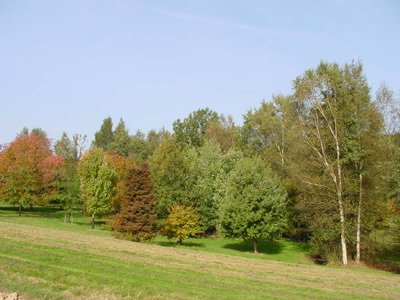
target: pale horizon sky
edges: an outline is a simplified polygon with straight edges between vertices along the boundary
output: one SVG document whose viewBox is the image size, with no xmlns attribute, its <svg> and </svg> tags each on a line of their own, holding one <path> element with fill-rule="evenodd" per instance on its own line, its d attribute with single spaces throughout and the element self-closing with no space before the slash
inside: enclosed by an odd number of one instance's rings
<svg viewBox="0 0 400 300">
<path fill-rule="evenodd" d="M 91 141 L 105 118 L 111 116 L 115 125 L 123 118 L 132 135 L 139 129 L 146 133 L 151 129 L 172 129 L 172 123 L 179 118 L 183 119 L 196 109 L 208 107 L 221 114 L 232 115 L 236 123 L 242 124 L 242 115 L 252 108 L 258 107 L 263 99 L 269 100 L 273 94 L 288 94 L 292 92 L 292 81 L 307 69 L 316 67 L 321 60 L 342 64 L 356 60 L 362 61 L 365 74 L 372 89 L 371 97 L 384 80 L 395 92 L 399 92 L 400 48 L 400 1 L 188 1 L 70 0 L 66 1 L 2 0 L 0 4 L 0 144 L 11 142 L 25 125 L 29 128 L 41 127 L 54 140 L 59 139 L 64 131 L 70 136 L 75 133 L 86 134 Z"/>
</svg>

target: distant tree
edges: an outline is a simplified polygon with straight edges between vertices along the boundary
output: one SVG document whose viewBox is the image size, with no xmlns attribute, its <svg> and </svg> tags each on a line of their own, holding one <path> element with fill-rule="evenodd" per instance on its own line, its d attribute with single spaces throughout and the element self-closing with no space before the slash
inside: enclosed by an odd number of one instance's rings
<svg viewBox="0 0 400 300">
<path fill-rule="evenodd" d="M 153 155 L 154 152 L 164 143 L 169 139 L 171 135 L 168 131 L 163 128 L 162 129 L 158 131 L 152 130 L 149 131 L 146 138 L 147 142 L 147 152 L 149 156 Z"/>
<path fill-rule="evenodd" d="M 62 157 L 66 160 L 70 160 L 76 162 L 80 160 L 84 151 L 86 147 L 87 141 L 87 135 L 75 134 L 72 136 L 72 140 L 68 137 L 67 133 L 63 132 L 61 139 L 55 143 L 54 148 L 56 154 Z"/>
<path fill-rule="evenodd" d="M 111 117 L 107 117 L 109 118 L 104 119 L 101 127 L 99 131 L 95 133 L 95 138 L 92 144 L 95 148 L 96 147 L 100 148 L 104 150 L 108 150 L 110 144 L 113 140 L 113 125 Z"/>
<path fill-rule="evenodd" d="M 30 131 L 28 127 L 24 126 L 20 133 L 20 135 L 29 135 L 31 133 L 32 135 L 32 133 L 37 135 L 43 139 L 48 140 L 48 136 L 46 132 L 40 128 L 35 128 Z"/>
<path fill-rule="evenodd" d="M 48 136 L 46 132 L 40 128 L 35 128 L 31 130 L 31 133 L 35 134 L 42 138 L 43 139 L 48 140 Z"/>
<path fill-rule="evenodd" d="M 215 140 L 205 141 L 203 146 L 196 149 L 197 154 L 194 158 L 195 166 L 192 167 L 192 172 L 195 172 L 194 176 L 196 180 L 194 184 L 193 193 L 193 205 L 195 205 L 195 211 L 200 217 L 200 223 L 203 231 L 209 233 L 215 232 L 218 220 L 218 203 L 214 198 L 216 192 L 218 180 L 216 181 L 217 177 L 220 173 L 222 166 L 223 155 L 219 144 Z"/>
<path fill-rule="evenodd" d="M 292 142 L 298 140 L 298 132 L 294 130 L 295 119 L 294 110 L 291 104 L 291 96 L 276 95 L 272 97 L 272 101 L 268 102 L 262 101 L 261 105 L 258 109 L 250 110 L 244 116 L 244 123 L 241 129 L 241 147 L 243 151 L 250 155 L 258 154 L 262 156 L 271 166 L 273 170 L 282 178 L 287 177 L 288 162 L 290 162 L 291 150 L 295 148 Z"/>
<path fill-rule="evenodd" d="M 136 168 L 132 166 L 127 171 L 126 175 L 123 180 L 123 191 L 121 197 L 121 211 L 114 218 L 112 224 L 113 229 L 124 234 L 126 238 L 136 241 L 151 240 L 156 236 L 157 218 L 155 211 L 155 201 L 152 184 L 150 180 L 150 173 L 147 164 L 142 164 L 140 167 Z"/>
<path fill-rule="evenodd" d="M 194 201 L 195 189 L 197 188 L 195 184 L 197 179 L 196 162 L 196 151 L 190 148 L 180 148 L 178 144 L 172 139 L 171 139 L 157 149 L 152 157 L 150 161 L 150 165 L 152 180 L 154 185 L 157 202 L 157 213 L 160 218 L 166 217 L 169 208 L 176 204 L 181 205 L 190 206 Z"/>
<path fill-rule="evenodd" d="M 106 154 L 108 161 L 115 172 L 115 179 L 116 185 L 114 189 L 115 191 L 113 196 L 111 200 L 112 204 L 112 210 L 115 212 L 119 212 L 121 208 L 121 201 L 123 192 L 123 188 L 124 184 L 123 179 L 126 174 L 126 171 L 130 168 L 135 166 L 135 162 L 128 158 L 126 158 L 119 154 L 115 152 L 110 151 L 106 151 Z"/>
<path fill-rule="evenodd" d="M 205 137 L 205 135 L 209 122 L 213 122 L 218 121 L 218 114 L 208 108 L 200 109 L 196 111 L 189 114 L 189 116 L 182 121 L 179 119 L 173 123 L 173 128 L 175 137 L 178 143 L 185 145 L 191 145 L 197 147 L 202 145 Z"/>
<path fill-rule="evenodd" d="M 239 136 L 238 127 L 235 126 L 232 116 L 228 115 L 228 117 L 221 115 L 218 120 L 209 122 L 206 130 L 205 135 L 207 140 L 215 140 L 220 146 L 221 150 L 225 153 L 236 144 Z"/>
<path fill-rule="evenodd" d="M 285 213 L 286 215 L 286 193 L 278 179 L 274 178 L 270 169 L 266 167 L 264 162 L 260 159 L 256 157 L 254 158 L 244 158 L 239 160 L 226 179 L 226 187 L 225 196 L 220 205 L 220 231 L 224 236 L 232 238 L 249 239 L 253 240 L 255 254 L 257 250 L 258 243 L 261 238 L 272 238 L 281 233 L 286 223 Z"/>
<path fill-rule="evenodd" d="M 72 135 L 72 141 L 65 132 L 64 132 L 60 140 L 57 141 L 54 147 L 56 154 L 64 158 L 64 163 L 53 185 L 58 186 L 58 191 L 49 198 L 50 203 L 59 204 L 63 207 L 65 213 L 64 216 L 64 222 L 68 221 L 73 223 L 73 208 L 80 204 L 80 184 L 78 168 L 78 164 L 86 147 L 87 140 L 86 135 L 76 134 Z"/>
<path fill-rule="evenodd" d="M 29 128 L 25 126 L 24 126 L 20 133 L 20 135 L 28 135 L 29 133 Z"/>
<path fill-rule="evenodd" d="M 145 135 L 139 130 L 138 130 L 135 135 L 130 137 L 129 151 L 129 155 L 130 159 L 134 160 L 137 164 L 140 164 L 146 161 L 147 161 L 148 155 L 147 142 L 145 139 Z"/>
<path fill-rule="evenodd" d="M 193 237 L 202 232 L 199 225 L 199 216 L 194 213 L 193 207 L 188 207 L 177 205 L 175 205 L 168 209 L 169 214 L 168 217 L 164 223 L 161 232 L 162 235 L 167 236 L 169 240 L 173 238 L 177 240 L 177 244 L 182 245 L 184 240 L 190 237 Z"/>
<path fill-rule="evenodd" d="M 112 210 L 112 201 L 115 191 L 115 171 L 107 158 L 107 156 L 101 148 L 91 148 L 83 157 L 79 165 L 79 170 L 82 196 L 84 200 L 84 205 L 86 212 L 92 215 L 92 230 L 94 227 L 94 222 L 95 216 L 103 216 L 109 214 Z"/>
<path fill-rule="evenodd" d="M 114 132 L 113 133 L 113 138 L 111 142 L 108 145 L 107 149 L 115 152 L 125 157 L 129 156 L 130 144 L 130 137 L 128 131 L 122 118 L 121 118 Z"/>
<path fill-rule="evenodd" d="M 46 200 L 46 196 L 44 186 L 44 165 L 46 160 L 53 155 L 50 146 L 50 141 L 34 133 L 24 135 L 20 135 L 9 145 L 4 147 L 0 155 L 0 198 L 11 204 L 19 204 L 21 214 L 22 205 L 29 204 L 32 212 L 33 205 L 38 204 L 44 204 Z"/>
</svg>

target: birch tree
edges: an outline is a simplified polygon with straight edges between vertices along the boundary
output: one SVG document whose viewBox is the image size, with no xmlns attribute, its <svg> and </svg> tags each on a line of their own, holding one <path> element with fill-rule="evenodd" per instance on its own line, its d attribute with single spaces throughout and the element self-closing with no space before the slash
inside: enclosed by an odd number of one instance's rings
<svg viewBox="0 0 400 300">
<path fill-rule="evenodd" d="M 321 189 L 326 193 L 335 195 L 340 223 L 340 234 L 342 258 L 343 266 L 348 264 L 345 228 L 346 224 L 343 200 L 342 139 L 342 135 L 344 130 L 341 118 L 341 111 L 343 102 L 341 89 L 343 80 L 340 68 L 337 64 L 330 65 L 322 62 L 317 69 L 310 69 L 294 81 L 295 95 L 299 123 L 301 124 L 303 141 L 312 152 L 313 156 L 310 158 L 318 162 L 324 167 L 324 170 L 331 180 L 327 184 L 316 178 L 313 181 L 303 180 L 304 183 Z"/>
</svg>

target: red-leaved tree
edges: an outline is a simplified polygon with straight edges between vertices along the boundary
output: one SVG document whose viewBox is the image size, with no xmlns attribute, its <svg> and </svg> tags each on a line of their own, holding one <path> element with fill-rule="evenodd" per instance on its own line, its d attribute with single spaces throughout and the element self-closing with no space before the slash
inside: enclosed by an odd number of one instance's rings
<svg viewBox="0 0 400 300">
<path fill-rule="evenodd" d="M 112 225 L 114 230 L 121 233 L 125 238 L 136 241 L 150 240 L 154 238 L 156 234 L 156 225 L 157 220 L 155 210 L 155 198 L 153 192 L 153 187 L 151 182 L 149 169 L 147 164 L 143 164 L 142 166 L 136 168 L 132 166 L 129 167 L 123 180 L 123 192 L 121 198 L 121 212 L 115 216 Z"/>
</svg>

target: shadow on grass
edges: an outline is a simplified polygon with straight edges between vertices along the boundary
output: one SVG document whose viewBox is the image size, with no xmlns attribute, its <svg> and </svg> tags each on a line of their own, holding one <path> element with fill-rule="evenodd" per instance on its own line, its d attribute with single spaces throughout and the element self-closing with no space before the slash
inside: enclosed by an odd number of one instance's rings
<svg viewBox="0 0 400 300">
<path fill-rule="evenodd" d="M 272 255 L 281 253 L 284 250 L 285 246 L 280 241 L 276 241 L 274 242 L 265 240 L 261 240 L 258 244 L 258 252 L 260 253 Z M 223 248 L 228 249 L 229 249 L 241 252 L 254 252 L 253 241 L 247 240 L 245 241 L 227 244 L 222 246 Z"/>
<path fill-rule="evenodd" d="M 22 215 L 27 215 L 35 217 L 58 218 L 64 214 L 64 211 L 58 208 L 47 207 L 41 206 L 34 206 L 33 208 L 33 212 L 30 211 L 30 207 L 28 206 L 24 206 L 22 211 Z M 17 215 L 18 215 L 19 211 L 19 206 L 1 206 L 0 208 L 0 212 L 8 213 L 13 212 Z"/>
<path fill-rule="evenodd" d="M 169 241 L 159 241 L 161 242 L 156 242 L 154 243 L 160 246 L 169 247 L 183 246 L 186 247 L 196 247 L 203 248 L 206 246 L 202 243 L 188 242 L 183 242 L 183 245 L 179 245 L 173 242 Z"/>
</svg>

